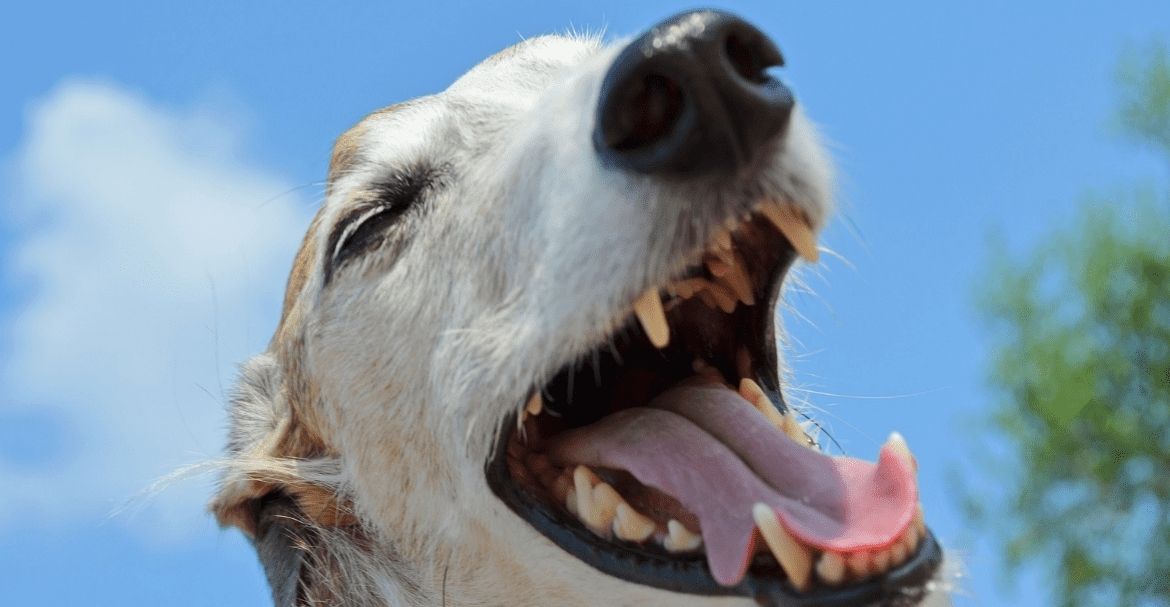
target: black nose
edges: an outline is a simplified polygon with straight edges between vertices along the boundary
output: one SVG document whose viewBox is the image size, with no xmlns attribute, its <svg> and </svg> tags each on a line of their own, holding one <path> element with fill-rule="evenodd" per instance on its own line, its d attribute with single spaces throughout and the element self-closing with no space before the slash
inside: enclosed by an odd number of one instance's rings
<svg viewBox="0 0 1170 607">
<path fill-rule="evenodd" d="M 725 12 L 706 10 L 682 13 L 659 24 L 629 44 L 618 56 L 602 83 L 594 136 L 595 145 L 604 158 L 621 167 L 644 173 L 695 174 L 733 170 L 748 164 L 766 143 L 786 128 L 795 102 L 788 88 L 766 73 L 766 68 L 783 65 L 783 57 L 771 40 L 748 22 Z"/>
</svg>

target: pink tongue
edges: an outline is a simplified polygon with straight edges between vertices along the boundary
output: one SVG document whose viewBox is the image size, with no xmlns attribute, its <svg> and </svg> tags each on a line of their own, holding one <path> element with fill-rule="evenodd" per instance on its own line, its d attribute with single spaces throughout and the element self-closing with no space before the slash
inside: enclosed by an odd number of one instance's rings
<svg viewBox="0 0 1170 607">
<path fill-rule="evenodd" d="M 626 470 L 644 484 L 670 494 L 699 519 L 709 567 L 717 583 L 731 587 L 741 581 L 755 548 L 755 524 L 751 513 L 754 503 L 763 502 L 774 508 L 784 528 L 803 543 L 824 551 L 848 552 L 889 547 L 909 525 L 917 504 L 917 489 L 910 465 L 887 447 L 882 449 L 877 464 L 844 457 L 831 457 L 797 444 L 771 425 L 767 418 L 739 395 L 723 385 L 688 381 L 660 395 L 646 408 L 631 408 L 609 416 L 594 424 L 555 436 L 549 447 L 549 454 L 557 463 Z"/>
</svg>

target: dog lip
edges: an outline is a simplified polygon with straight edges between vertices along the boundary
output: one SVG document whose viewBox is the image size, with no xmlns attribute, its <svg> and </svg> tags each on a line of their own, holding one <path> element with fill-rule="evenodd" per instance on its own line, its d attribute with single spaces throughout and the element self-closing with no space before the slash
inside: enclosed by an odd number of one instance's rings
<svg viewBox="0 0 1170 607">
<path fill-rule="evenodd" d="M 516 415 L 509 415 L 503 422 L 494 454 L 485 465 L 485 478 L 491 491 L 523 521 L 578 560 L 608 575 L 633 583 L 685 594 L 712 596 L 739 596 L 752 598 L 763 607 L 856 607 L 860 605 L 912 605 L 926 595 L 928 582 L 933 578 L 943 560 L 941 547 L 928 528 L 917 550 L 903 563 L 876 577 L 849 585 L 832 587 L 818 586 L 806 591 L 796 591 L 784 577 L 769 571 L 758 572 L 754 567 L 735 586 L 722 586 L 713 578 L 703 553 L 666 555 L 632 543 L 617 543 L 599 538 L 564 511 L 555 507 L 510 481 L 504 455 Z"/>
</svg>

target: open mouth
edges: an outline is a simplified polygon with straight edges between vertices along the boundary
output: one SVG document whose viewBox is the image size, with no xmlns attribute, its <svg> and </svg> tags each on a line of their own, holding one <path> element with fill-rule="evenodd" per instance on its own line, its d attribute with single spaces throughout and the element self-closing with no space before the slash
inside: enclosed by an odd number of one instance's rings
<svg viewBox="0 0 1170 607">
<path fill-rule="evenodd" d="M 762 605 L 915 604 L 941 561 L 940 549 L 924 525 L 916 485 L 916 464 L 904 441 L 895 434 L 881 449 L 877 463 L 823 453 L 781 397 L 773 313 L 784 276 L 797 255 L 815 261 L 816 244 L 804 215 L 791 205 L 765 200 L 715 233 L 684 273 L 642 294 L 632 304 L 625 326 L 598 347 L 566 365 L 549 383 L 534 390 L 521 412 L 504 422 L 497 450 L 487 466 L 488 485 L 515 513 L 575 557 L 606 573 L 635 583 L 691 594 L 752 596 Z"/>
</svg>

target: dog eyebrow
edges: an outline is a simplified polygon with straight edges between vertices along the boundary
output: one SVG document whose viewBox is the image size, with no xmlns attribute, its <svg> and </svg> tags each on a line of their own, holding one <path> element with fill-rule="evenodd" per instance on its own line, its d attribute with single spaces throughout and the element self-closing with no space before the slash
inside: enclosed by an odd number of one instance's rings
<svg viewBox="0 0 1170 607">
<path fill-rule="evenodd" d="M 328 237 L 326 251 L 325 282 L 328 283 L 336 266 L 344 260 L 343 250 L 350 237 L 360 229 L 366 220 L 376 219 L 380 225 L 387 227 L 397 222 L 405 212 L 420 202 L 426 190 L 432 187 L 438 179 L 440 171 L 433 167 L 413 167 L 406 169 L 398 170 L 379 178 L 350 197 L 355 203 L 333 226 Z"/>
</svg>

